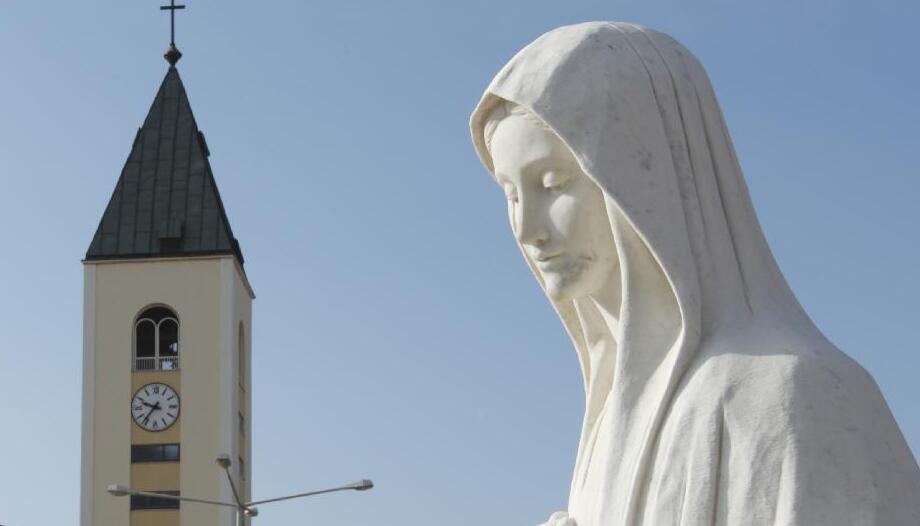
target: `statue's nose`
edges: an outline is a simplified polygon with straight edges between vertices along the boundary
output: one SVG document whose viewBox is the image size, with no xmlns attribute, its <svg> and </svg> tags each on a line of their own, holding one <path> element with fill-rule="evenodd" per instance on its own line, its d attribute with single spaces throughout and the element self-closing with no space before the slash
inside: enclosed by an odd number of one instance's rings
<svg viewBox="0 0 920 526">
<path fill-rule="evenodd" d="M 515 236 L 521 244 L 536 246 L 543 245 L 548 239 L 547 229 L 545 228 L 546 212 L 539 209 L 538 203 L 531 199 L 524 199 L 522 196 L 516 206 L 514 213 L 514 226 Z"/>
</svg>

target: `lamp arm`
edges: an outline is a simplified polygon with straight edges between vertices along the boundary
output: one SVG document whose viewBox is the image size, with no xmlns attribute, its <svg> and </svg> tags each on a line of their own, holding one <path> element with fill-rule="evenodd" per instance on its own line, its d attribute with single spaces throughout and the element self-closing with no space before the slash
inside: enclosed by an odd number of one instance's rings
<svg viewBox="0 0 920 526">
<path fill-rule="evenodd" d="M 224 468 L 224 469 L 236 502 L 237 503 L 237 507 L 242 508 L 244 507 L 240 499 L 239 494 L 237 490 L 229 470 L 228 468 Z"/>
<path fill-rule="evenodd" d="M 174 495 L 164 493 L 143 491 L 131 489 L 126 489 L 125 493 L 132 495 L 144 496 L 162 498 L 172 500 L 191 502 L 197 503 L 217 505 L 235 508 L 240 508 L 237 504 L 223 502 L 219 501 Z"/>
<path fill-rule="evenodd" d="M 245 503 L 243 506 L 247 507 L 280 501 L 316 495 L 347 490 L 353 490 L 356 488 L 352 485 L 343 486 L 334 488 L 308 492 L 281 497 Z"/>
</svg>

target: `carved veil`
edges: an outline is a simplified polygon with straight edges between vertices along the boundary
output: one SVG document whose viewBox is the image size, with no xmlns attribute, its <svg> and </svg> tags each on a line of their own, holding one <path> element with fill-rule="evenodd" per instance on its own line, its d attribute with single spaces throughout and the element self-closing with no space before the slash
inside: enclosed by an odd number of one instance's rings
<svg viewBox="0 0 920 526">
<path fill-rule="evenodd" d="M 616 347 L 605 361 L 590 360 L 577 302 L 553 302 L 576 348 L 585 378 L 586 410 L 568 509 L 580 526 L 789 524 L 816 526 L 854 524 L 897 526 L 920 525 L 920 471 L 872 377 L 825 339 L 801 308 L 779 270 L 759 226 L 717 100 L 703 68 L 688 50 L 664 34 L 625 23 L 588 23 L 551 30 L 521 51 L 496 75 L 470 119 L 473 141 L 486 168 L 493 169 L 483 134 L 485 122 L 496 105 L 508 101 L 534 112 L 569 147 L 583 170 L 603 191 L 618 253 L 622 297 Z"/>
</svg>

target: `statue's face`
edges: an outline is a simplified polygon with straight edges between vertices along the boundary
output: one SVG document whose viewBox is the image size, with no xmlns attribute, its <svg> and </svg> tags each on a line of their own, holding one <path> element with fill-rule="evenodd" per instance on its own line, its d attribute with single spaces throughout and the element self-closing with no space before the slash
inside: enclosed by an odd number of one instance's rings
<svg viewBox="0 0 920 526">
<path fill-rule="evenodd" d="M 490 150 L 496 177 L 507 197 L 512 231 L 541 274 L 548 294 L 556 301 L 573 299 L 597 293 L 610 278 L 616 263 L 616 251 L 602 191 L 581 169 L 567 146 L 552 132 L 532 117 L 512 114 L 499 122 L 492 136 Z"/>
</svg>

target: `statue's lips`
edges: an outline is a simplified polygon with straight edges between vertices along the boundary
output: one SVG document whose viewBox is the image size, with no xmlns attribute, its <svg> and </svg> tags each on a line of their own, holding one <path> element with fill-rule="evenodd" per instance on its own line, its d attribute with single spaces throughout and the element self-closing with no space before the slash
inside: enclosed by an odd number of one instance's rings
<svg viewBox="0 0 920 526">
<path fill-rule="evenodd" d="M 547 255 L 535 257 L 536 266 L 542 271 L 553 271 L 558 270 L 565 266 L 565 259 L 561 253 L 559 254 Z"/>
</svg>

